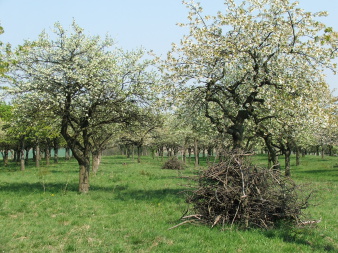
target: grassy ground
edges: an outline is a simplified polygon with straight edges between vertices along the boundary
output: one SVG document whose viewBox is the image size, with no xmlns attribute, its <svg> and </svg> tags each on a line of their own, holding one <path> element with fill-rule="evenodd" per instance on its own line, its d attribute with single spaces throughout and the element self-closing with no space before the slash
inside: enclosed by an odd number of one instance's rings
<svg viewBox="0 0 338 253">
<path fill-rule="evenodd" d="M 315 219 L 323 218 L 317 228 L 263 230 L 255 229 L 244 231 L 233 229 L 210 228 L 205 226 L 183 225 L 171 230 L 167 229 L 181 222 L 180 218 L 187 207 L 182 193 L 186 188 L 186 181 L 179 177 L 179 173 L 191 176 L 195 170 L 191 167 L 181 172 L 160 169 L 163 162 L 144 157 L 141 164 L 121 156 L 103 157 L 102 165 L 98 174 L 91 177 L 91 189 L 89 194 L 83 195 L 77 193 L 78 183 L 78 167 L 75 161 L 65 162 L 37 169 L 29 165 L 23 173 L 16 166 L 0 169 L 0 252 L 150 252 L 300 252 L 338 252 L 338 170 L 335 166 L 338 162 L 338 158 L 334 157 L 321 158 L 312 156 L 304 158 L 300 167 L 293 167 L 293 177 L 299 182 L 311 183 L 311 188 L 317 190 L 317 206 L 312 206 L 309 210 Z M 265 164 L 265 156 L 256 156 L 256 162 Z"/>
</svg>

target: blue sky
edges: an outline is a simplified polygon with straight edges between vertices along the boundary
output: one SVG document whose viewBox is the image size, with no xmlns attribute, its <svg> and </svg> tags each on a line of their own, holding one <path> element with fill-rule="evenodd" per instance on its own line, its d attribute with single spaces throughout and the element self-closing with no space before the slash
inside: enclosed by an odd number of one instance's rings
<svg viewBox="0 0 338 253">
<path fill-rule="evenodd" d="M 160 55 L 165 55 L 168 50 L 170 50 L 172 41 L 178 43 L 181 37 L 186 33 L 185 29 L 175 26 L 179 22 L 185 22 L 188 10 L 182 5 L 181 0 L 0 0 L 0 23 L 5 30 L 4 34 L 0 36 L 0 41 L 4 42 L 8 42 L 14 45 L 20 44 L 26 39 L 35 40 L 42 30 L 50 32 L 55 22 L 59 21 L 65 28 L 71 25 L 73 17 L 79 25 L 83 28 L 87 34 L 105 36 L 107 33 L 117 41 L 118 45 L 126 49 L 135 49 L 141 46 L 147 49 L 152 49 L 156 53 Z M 329 17 L 321 20 L 338 31 L 338 0 L 299 0 L 301 8 L 312 12 L 323 11 L 329 11 Z M 200 0 L 202 6 L 205 14 L 214 14 L 223 8 L 223 0 Z M 328 73 L 327 82 L 331 85 L 329 87 L 338 89 L 338 77 Z M 338 95 L 338 91 L 334 93 Z"/>
</svg>

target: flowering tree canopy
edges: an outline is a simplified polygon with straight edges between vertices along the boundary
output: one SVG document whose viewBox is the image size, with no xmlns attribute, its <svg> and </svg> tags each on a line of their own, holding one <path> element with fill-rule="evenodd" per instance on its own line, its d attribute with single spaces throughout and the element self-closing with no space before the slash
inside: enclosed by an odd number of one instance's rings
<svg viewBox="0 0 338 253">
<path fill-rule="evenodd" d="M 193 2 L 185 3 L 190 10 L 188 18 L 189 23 L 180 25 L 189 27 L 190 33 L 182 39 L 180 46 L 174 44 L 167 61 L 168 73 L 174 80 L 198 91 L 205 104 L 205 114 L 217 128 L 219 132 L 231 134 L 234 144 L 234 148 L 241 148 L 246 121 L 254 118 L 256 123 L 260 123 L 276 115 L 267 113 L 273 109 L 274 100 L 297 97 L 301 96 L 309 100 L 322 91 L 329 89 L 324 78 L 323 70 L 328 68 L 334 71 L 336 67 L 332 61 L 337 56 L 336 43 L 336 33 L 315 18 L 327 15 L 325 12 L 309 13 L 297 7 L 297 2 L 291 2 L 287 0 L 247 0 L 238 4 L 233 0 L 226 0 L 224 12 L 219 12 L 214 16 L 202 16 L 202 6 Z"/>
<path fill-rule="evenodd" d="M 91 143 L 90 138 L 102 125 L 114 123 L 127 123 L 140 117 L 139 108 L 145 109 L 151 100 L 155 97 L 153 93 L 157 78 L 153 71 L 149 71 L 153 61 L 144 59 L 144 50 L 139 50 L 127 52 L 113 46 L 113 40 L 107 37 L 103 40 L 99 37 L 86 36 L 81 28 L 73 21 L 71 33 L 66 31 L 59 23 L 55 23 L 54 35 L 50 38 L 46 32 L 41 33 L 38 39 L 32 42 L 28 41 L 12 56 L 15 60 L 10 72 L 11 76 L 10 80 L 12 85 L 11 92 L 19 96 L 29 93 L 30 101 L 42 105 L 41 110 L 50 111 L 50 117 L 59 117 L 61 124 L 61 133 L 67 142 L 80 166 L 80 181 L 79 192 L 85 192 L 89 191 L 89 157 L 91 149 Z"/>
</svg>

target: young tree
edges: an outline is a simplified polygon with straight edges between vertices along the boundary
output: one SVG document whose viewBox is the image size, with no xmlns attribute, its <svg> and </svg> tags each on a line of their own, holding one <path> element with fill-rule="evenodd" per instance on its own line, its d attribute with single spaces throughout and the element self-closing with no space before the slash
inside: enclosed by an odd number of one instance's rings
<svg viewBox="0 0 338 253">
<path fill-rule="evenodd" d="M 86 36 L 81 28 L 73 21 L 72 32 L 67 32 L 59 23 L 55 24 L 53 39 L 48 36 L 46 32 L 41 33 L 37 41 L 31 42 L 26 41 L 17 54 L 13 54 L 16 64 L 11 67 L 11 76 L 12 92 L 19 96 L 26 93 L 30 94 L 31 100 L 44 106 L 44 110 L 51 112 L 51 116 L 59 119 L 61 123 L 60 132 L 66 141 L 79 165 L 79 191 L 85 193 L 89 191 L 89 179 L 91 142 L 90 138 L 101 125 L 133 121 L 137 119 L 140 106 L 147 107 L 145 102 L 153 98 L 152 91 L 156 81 L 156 75 L 147 69 L 154 63 L 150 60 L 144 60 L 144 50 L 126 52 L 118 48 L 111 48 L 114 42 L 109 38 L 102 40 L 98 37 Z"/>
<path fill-rule="evenodd" d="M 249 0 L 236 4 L 237 1 L 225 0 L 225 13 L 220 12 L 215 16 L 202 16 L 202 7 L 194 2 L 185 3 L 190 10 L 188 18 L 190 23 L 181 25 L 189 27 L 190 33 L 182 39 L 181 46 L 174 45 L 166 63 L 169 75 L 171 79 L 183 85 L 187 84 L 200 93 L 200 99 L 204 102 L 205 114 L 216 127 L 220 133 L 227 133 L 233 138 L 233 149 L 243 148 L 243 139 L 247 121 L 254 118 L 257 123 L 264 122 L 274 116 L 269 114 L 263 116 L 259 115 L 261 107 L 267 109 L 266 101 L 270 98 L 268 94 L 274 94 L 281 97 L 285 94 L 293 94 L 297 96 L 296 90 L 302 94 L 317 93 L 328 88 L 324 81 L 323 69 L 334 69 L 333 58 L 337 56 L 334 40 L 336 33 L 317 20 L 317 17 L 326 16 L 325 12 L 313 13 L 307 12 L 297 7 L 297 3 L 292 3 L 288 0 Z"/>
</svg>

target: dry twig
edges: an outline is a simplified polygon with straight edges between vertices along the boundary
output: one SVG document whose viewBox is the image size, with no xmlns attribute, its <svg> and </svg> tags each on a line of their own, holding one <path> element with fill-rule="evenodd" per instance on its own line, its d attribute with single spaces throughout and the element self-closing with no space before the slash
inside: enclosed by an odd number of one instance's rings
<svg viewBox="0 0 338 253">
<path fill-rule="evenodd" d="M 309 195 L 302 199 L 299 193 L 301 189 L 288 177 L 284 177 L 278 172 L 253 166 L 247 159 L 247 154 L 229 154 L 227 160 L 221 163 L 217 164 L 202 172 L 197 178 L 198 186 L 187 199 L 188 203 L 193 204 L 193 212 L 199 214 L 184 217 L 208 223 L 213 227 L 220 223 L 232 225 L 237 224 L 244 227 L 255 226 L 266 228 L 272 227 L 280 221 L 284 220 L 296 224 L 302 215 L 302 210 L 308 206 Z"/>
</svg>

